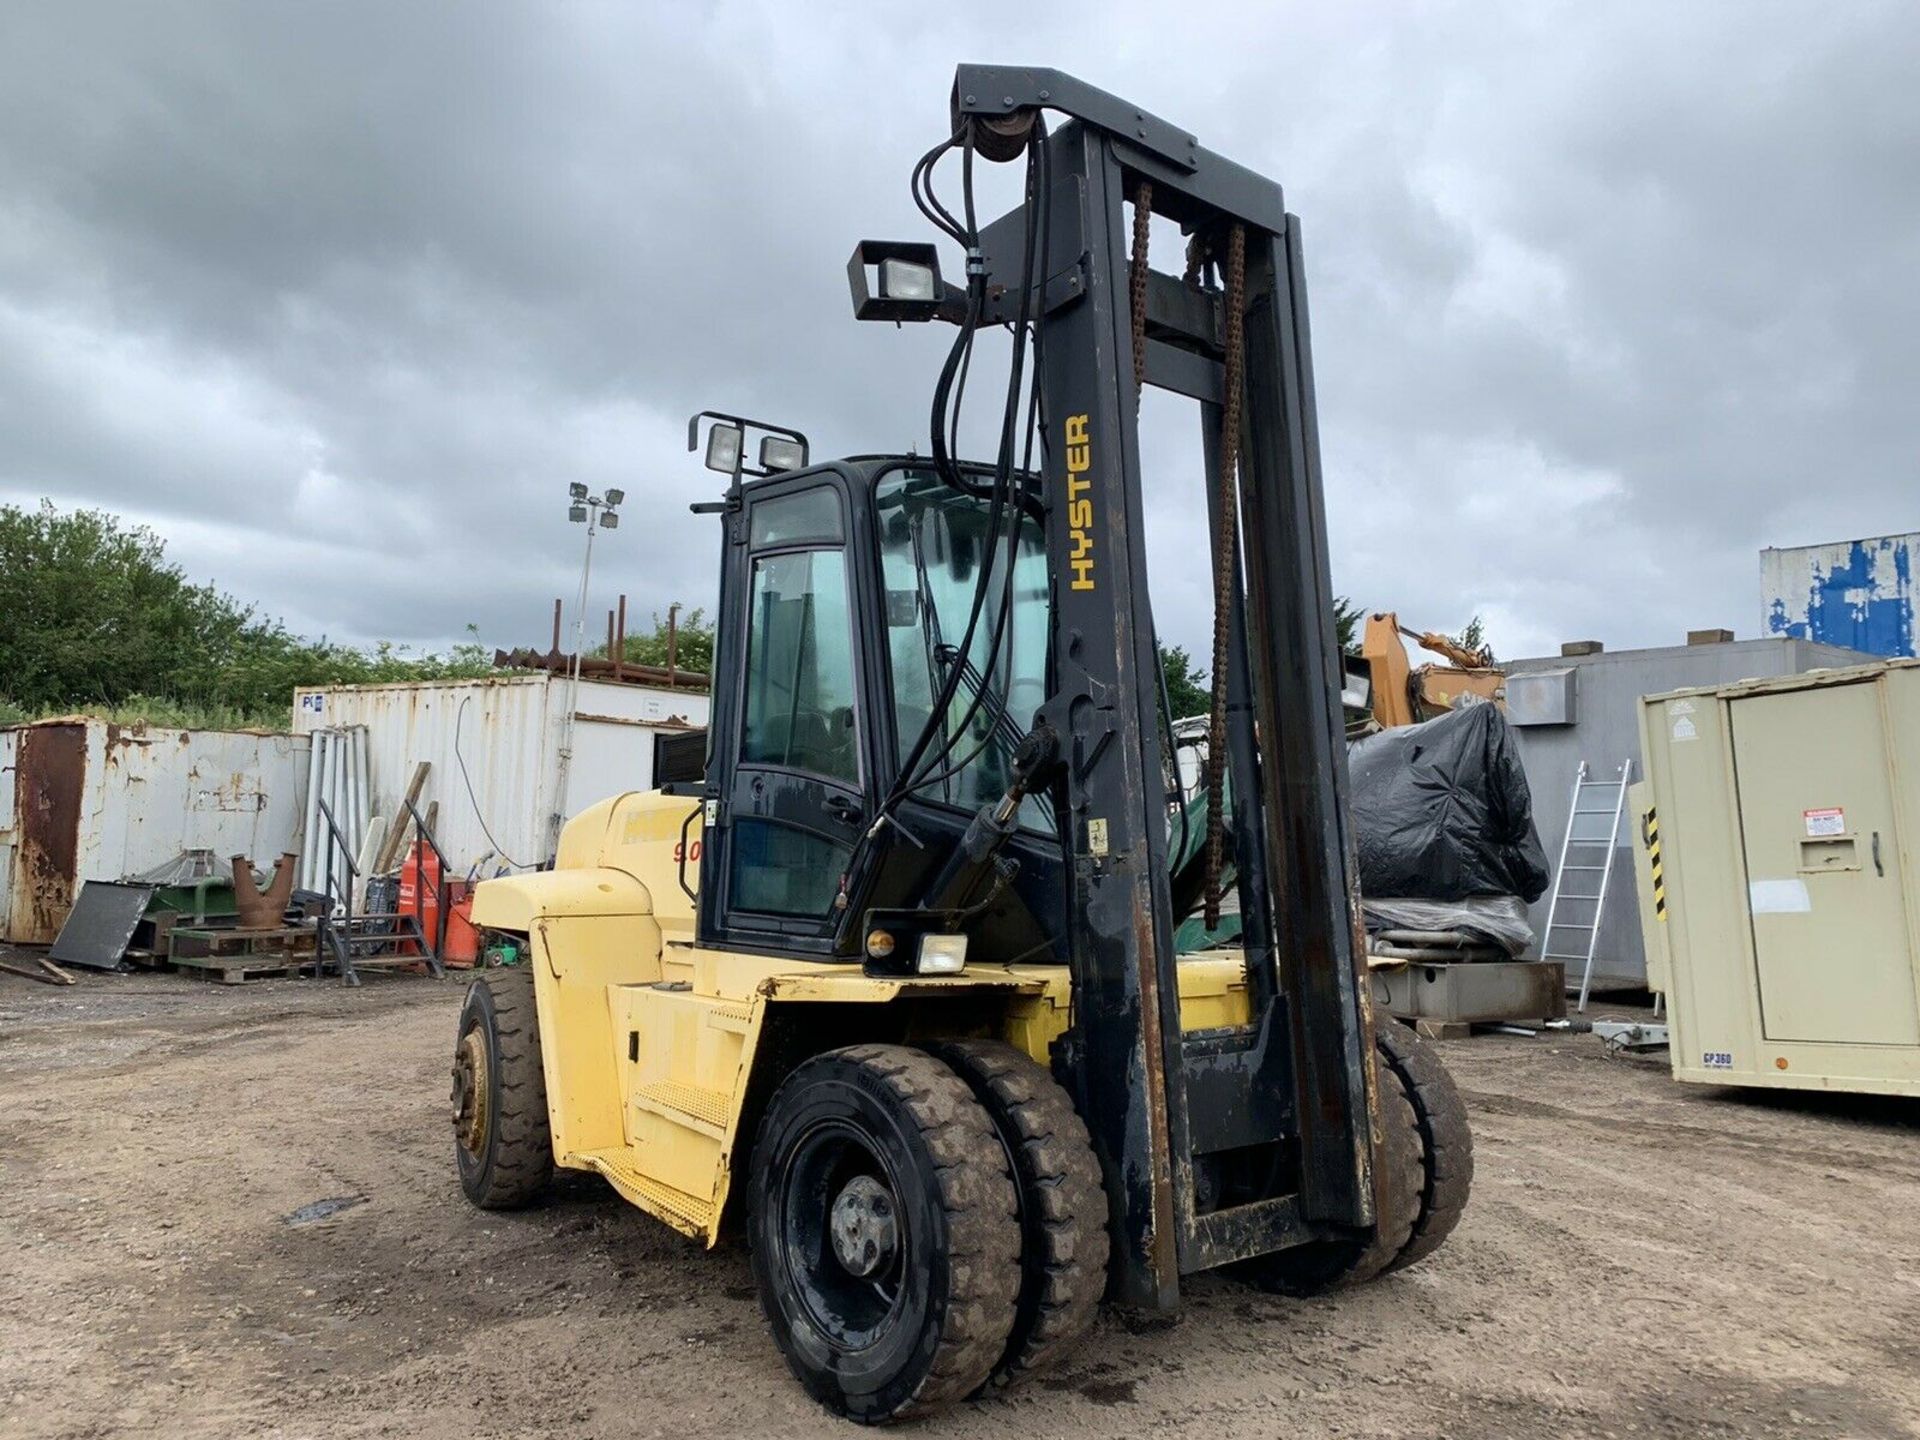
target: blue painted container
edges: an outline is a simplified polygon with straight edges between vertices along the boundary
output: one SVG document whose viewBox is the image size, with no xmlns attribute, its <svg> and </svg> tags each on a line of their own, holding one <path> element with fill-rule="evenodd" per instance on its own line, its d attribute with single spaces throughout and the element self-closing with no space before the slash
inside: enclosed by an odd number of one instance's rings
<svg viewBox="0 0 1920 1440">
<path fill-rule="evenodd" d="M 1901 535 L 1783 549 L 1771 548 L 1761 551 L 1762 626 L 1766 633 L 1804 639 L 1887 657 L 1915 657 L 1916 649 L 1914 573 L 1920 554 L 1920 532 Z"/>
</svg>

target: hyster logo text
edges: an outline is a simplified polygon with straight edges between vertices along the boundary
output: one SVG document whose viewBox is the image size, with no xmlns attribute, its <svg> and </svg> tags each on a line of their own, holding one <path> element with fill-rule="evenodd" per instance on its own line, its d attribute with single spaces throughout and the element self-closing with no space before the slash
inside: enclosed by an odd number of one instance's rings
<svg viewBox="0 0 1920 1440">
<path fill-rule="evenodd" d="M 1093 547 L 1091 528 L 1093 520 L 1092 482 L 1088 475 L 1091 468 L 1091 448 L 1087 414 L 1066 417 L 1065 434 L 1068 477 L 1068 521 L 1072 542 L 1069 564 L 1074 576 L 1070 588 L 1077 590 L 1095 590 Z"/>
</svg>

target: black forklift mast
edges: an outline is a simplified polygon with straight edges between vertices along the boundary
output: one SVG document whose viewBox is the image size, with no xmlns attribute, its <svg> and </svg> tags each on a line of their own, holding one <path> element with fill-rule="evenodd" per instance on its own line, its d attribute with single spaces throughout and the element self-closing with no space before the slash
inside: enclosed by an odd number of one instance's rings
<svg viewBox="0 0 1920 1440">
<path fill-rule="evenodd" d="M 1192 134 L 1055 70 L 961 65 L 951 99 L 954 128 L 983 160 L 1011 160 L 1040 144 L 1042 264 L 1024 286 L 1025 204 L 978 232 L 990 303 L 980 324 L 1011 320 L 1025 290 L 1044 341 L 1036 346 L 1052 603 L 1051 693 L 1035 722 L 1059 755 L 1053 797 L 1066 855 L 1068 956 L 1074 991 L 1073 1023 L 1055 1067 L 1075 1094 L 1107 1173 L 1115 1253 L 1111 1298 L 1150 1311 L 1177 1305 L 1180 1275 L 1318 1240 L 1362 1237 L 1374 1221 L 1371 1026 L 1347 809 L 1340 658 L 1331 603 L 1299 229 L 1276 184 L 1200 147 Z M 1187 1033 L 1181 1028 L 1155 632 L 1148 601 L 1137 380 L 1199 401 L 1209 510 L 1227 569 L 1225 773 L 1233 795 L 1231 838 L 1254 1019 L 1247 1027 Z M 1130 265 L 1127 205 L 1175 220 L 1233 278 L 1224 290 Z M 958 318 L 951 290 L 920 315 L 863 298 L 856 282 L 856 306 L 866 318 Z M 1238 467 L 1222 454 L 1224 417 L 1237 412 Z M 926 248 L 866 244 L 867 264 Z M 1042 111 L 1067 117 L 1050 135 Z"/>
</svg>

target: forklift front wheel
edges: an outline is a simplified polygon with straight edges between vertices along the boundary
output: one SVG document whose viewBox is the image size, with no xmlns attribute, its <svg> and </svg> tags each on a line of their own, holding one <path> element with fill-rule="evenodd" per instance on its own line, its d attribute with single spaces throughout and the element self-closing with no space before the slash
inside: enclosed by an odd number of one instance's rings
<svg viewBox="0 0 1920 1440">
<path fill-rule="evenodd" d="M 1430 1043 L 1403 1024 L 1386 1022 L 1378 1032 L 1382 1069 L 1394 1069 L 1406 1089 L 1418 1122 L 1424 1157 L 1421 1205 L 1411 1238 L 1387 1268 L 1397 1270 L 1413 1265 L 1439 1249 L 1460 1220 L 1469 1197 L 1474 1170 L 1472 1136 L 1465 1105 L 1448 1071 Z"/>
<path fill-rule="evenodd" d="M 931 1054 L 894 1045 L 863 1045 L 825 1053 L 798 1066 L 772 1098 L 756 1145 L 750 1222 L 752 1265 L 763 1312 L 789 1367 L 816 1400 L 839 1414 L 864 1423 L 884 1423 L 927 1415 L 978 1390 L 1001 1359 L 1013 1321 L 1020 1274 L 1020 1238 L 1013 1181 L 991 1121 L 964 1081 Z"/>
<path fill-rule="evenodd" d="M 470 986 L 461 1011 L 453 1068 L 452 1111 L 457 1169 L 462 1189 L 471 1202 L 484 1209 L 520 1208 L 537 1199 L 552 1179 L 553 1159 L 535 1006 L 534 977 L 528 968 L 487 970 Z"/>
<path fill-rule="evenodd" d="M 1377 1159 L 1383 1170 L 1377 1190 L 1380 1204 L 1372 1240 L 1315 1242 L 1242 1262 L 1239 1273 L 1264 1289 L 1291 1296 L 1309 1296 L 1373 1279 L 1391 1266 L 1411 1240 L 1421 1214 L 1425 1177 L 1422 1139 L 1417 1113 L 1405 1079 L 1381 1044 L 1377 1067 L 1383 1135 Z"/>
<path fill-rule="evenodd" d="M 967 1082 L 992 1119 L 1013 1169 L 1022 1235 L 1021 1284 L 1013 1330 L 988 1387 L 1003 1387 L 1052 1366 L 1094 1322 L 1106 1285 L 1109 1250 L 1106 1197 L 1100 1169 L 1085 1126 L 1067 1093 L 1041 1064 L 1003 1041 L 955 1040 L 930 1047 Z"/>
</svg>

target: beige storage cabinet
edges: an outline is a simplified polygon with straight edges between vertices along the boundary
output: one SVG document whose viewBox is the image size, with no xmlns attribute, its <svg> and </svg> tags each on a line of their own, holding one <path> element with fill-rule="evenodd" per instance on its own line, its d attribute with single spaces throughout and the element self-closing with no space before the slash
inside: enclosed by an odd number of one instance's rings
<svg viewBox="0 0 1920 1440">
<path fill-rule="evenodd" d="M 1647 776 L 1632 792 L 1637 876 L 1651 984 L 1667 998 L 1674 1078 L 1693 1082 L 1920 1095 L 1920 661 L 1905 660 L 1654 695 L 1642 700 L 1640 719 Z"/>
</svg>

